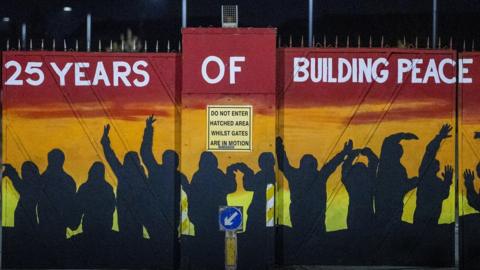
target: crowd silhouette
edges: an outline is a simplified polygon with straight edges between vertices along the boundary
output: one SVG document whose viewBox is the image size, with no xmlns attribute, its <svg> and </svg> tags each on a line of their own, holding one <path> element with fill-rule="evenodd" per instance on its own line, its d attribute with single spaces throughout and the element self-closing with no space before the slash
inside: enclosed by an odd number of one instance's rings
<svg viewBox="0 0 480 270">
<path fill-rule="evenodd" d="M 232 164 L 222 171 L 214 154 L 210 152 L 201 153 L 197 169 L 190 182 L 179 169 L 179 155 L 173 150 L 163 151 L 161 163 L 157 161 L 153 152 L 154 116 L 150 116 L 146 120 L 140 152 L 128 151 L 121 162 L 111 145 L 109 124 L 104 127 L 101 143 L 105 159 L 116 177 L 117 187 L 115 191 L 105 178 L 105 165 L 99 161 L 92 162 L 86 181 L 77 189 L 76 182 L 63 168 L 66 156 L 59 148 L 48 152 L 48 165 L 44 173 L 40 173 L 38 167 L 30 160 L 22 164 L 21 177 L 13 166 L 5 163 L 3 176 L 8 177 L 20 196 L 15 212 L 15 237 L 24 239 L 23 243 L 35 238 L 40 239 L 34 248 L 43 247 L 48 260 L 44 264 L 70 265 L 113 266 L 112 261 L 128 261 L 133 265 L 151 259 L 146 266 L 177 270 L 180 264 L 180 242 L 179 229 L 181 188 L 186 193 L 188 200 L 188 217 L 195 227 L 195 236 L 190 238 L 191 252 L 189 261 L 199 269 L 223 269 L 223 234 L 218 227 L 218 207 L 227 204 L 227 196 L 237 190 L 236 176 L 242 173 L 244 190 L 254 193 L 247 211 L 246 232 L 240 235 L 240 269 L 261 269 L 273 255 L 264 249 L 256 247 L 274 239 L 275 230 L 266 226 L 267 185 L 276 185 L 276 164 L 285 177 L 290 189 L 290 215 L 292 226 L 283 231 L 298 243 L 315 235 L 326 236 L 327 184 L 330 176 L 341 166 L 341 181 L 349 196 L 347 227 L 351 235 L 389 228 L 398 228 L 402 222 L 405 194 L 417 187 L 417 198 L 413 224 L 432 228 L 438 225 L 443 201 L 448 197 L 453 176 L 453 168 L 447 164 L 439 178 L 440 164 L 436 157 L 442 142 L 450 137 L 451 125 L 445 124 L 427 146 L 417 176 L 410 179 L 401 161 L 403 153 L 401 140 L 417 140 L 417 135 L 410 133 L 397 133 L 384 138 L 379 157 L 369 147 L 355 148 L 351 139 L 345 142 L 343 149 L 320 167 L 314 155 L 306 154 L 302 157 L 298 169 L 291 165 L 282 138 L 276 139 L 276 154 L 265 152 L 258 157 L 258 173 L 241 162 Z M 475 176 L 471 170 L 465 170 L 464 175 L 469 205 L 480 211 L 480 196 L 473 187 Z M 67 238 L 67 228 L 74 230 L 81 226 L 83 232 L 76 242 Z M 66 254 L 68 241 L 78 244 L 76 257 Z M 118 217 L 118 232 L 112 232 L 115 209 Z M 109 249 L 122 249 L 121 258 L 108 252 Z M 92 249 L 91 254 L 81 254 L 85 245 Z M 366 157 L 367 163 L 357 161 L 359 156 Z M 480 178 L 480 163 L 476 173 Z M 81 258 L 80 262 L 68 263 Z"/>
</svg>

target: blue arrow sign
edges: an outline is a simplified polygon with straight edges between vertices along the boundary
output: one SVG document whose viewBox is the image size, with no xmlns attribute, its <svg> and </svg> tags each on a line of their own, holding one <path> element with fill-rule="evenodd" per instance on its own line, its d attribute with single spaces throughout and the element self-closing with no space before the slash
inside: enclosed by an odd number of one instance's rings
<svg viewBox="0 0 480 270">
<path fill-rule="evenodd" d="M 220 230 L 225 231 L 236 231 L 242 229 L 242 218 L 243 220 L 242 211 L 242 207 L 236 207 L 224 206 L 219 208 L 219 220 Z"/>
</svg>

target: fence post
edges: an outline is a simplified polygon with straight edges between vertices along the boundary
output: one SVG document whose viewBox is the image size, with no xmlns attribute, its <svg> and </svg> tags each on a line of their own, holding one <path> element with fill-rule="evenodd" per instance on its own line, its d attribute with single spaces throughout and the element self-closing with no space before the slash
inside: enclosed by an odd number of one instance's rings
<svg viewBox="0 0 480 270">
<path fill-rule="evenodd" d="M 8 51 L 10 47 L 10 41 L 11 40 L 7 39 L 6 44 L 6 50 Z"/>
<path fill-rule="evenodd" d="M 346 48 L 349 48 L 350 39 L 348 34 L 347 36 L 346 43 Z"/>
<path fill-rule="evenodd" d="M 156 40 L 155 51 L 157 54 L 159 49 L 159 44 L 158 40 Z"/>
<path fill-rule="evenodd" d="M 56 42 L 54 38 L 52 41 L 52 51 L 55 51 L 56 49 Z"/>
</svg>

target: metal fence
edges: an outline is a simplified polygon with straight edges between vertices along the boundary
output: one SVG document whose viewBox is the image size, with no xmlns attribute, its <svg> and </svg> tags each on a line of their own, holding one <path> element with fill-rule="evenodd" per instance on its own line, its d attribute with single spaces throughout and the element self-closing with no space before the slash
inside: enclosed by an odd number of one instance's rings
<svg viewBox="0 0 480 270">
<path fill-rule="evenodd" d="M 44 50 L 53 51 L 74 51 L 111 52 L 181 52 L 182 45 L 180 40 L 161 42 L 157 40 L 124 39 L 120 40 L 98 40 L 90 45 L 90 51 L 85 40 L 63 40 L 29 39 L 28 41 L 5 39 L 3 49 L 7 51 L 15 50 L 22 51 L 40 51 Z M 460 51 L 477 51 L 476 40 L 472 39 L 454 40 L 452 37 L 446 38 L 439 37 L 437 41 L 437 47 L 434 48 L 430 37 L 415 37 L 411 38 L 403 37 L 396 39 L 388 39 L 384 37 L 339 35 L 332 36 L 322 35 L 320 36 L 313 36 L 313 47 L 322 48 L 392 48 L 415 49 L 439 49 L 448 50 L 454 49 Z M 307 39 L 303 36 L 282 36 L 278 35 L 277 48 L 296 47 L 308 47 Z"/>
</svg>

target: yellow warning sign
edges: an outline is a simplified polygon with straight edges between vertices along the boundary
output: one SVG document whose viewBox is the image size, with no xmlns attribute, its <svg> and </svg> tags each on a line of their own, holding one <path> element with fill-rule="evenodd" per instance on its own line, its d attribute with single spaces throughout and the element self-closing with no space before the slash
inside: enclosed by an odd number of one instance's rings
<svg viewBox="0 0 480 270">
<path fill-rule="evenodd" d="M 207 150 L 212 151 L 252 151 L 252 105 L 207 105 Z"/>
</svg>

